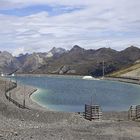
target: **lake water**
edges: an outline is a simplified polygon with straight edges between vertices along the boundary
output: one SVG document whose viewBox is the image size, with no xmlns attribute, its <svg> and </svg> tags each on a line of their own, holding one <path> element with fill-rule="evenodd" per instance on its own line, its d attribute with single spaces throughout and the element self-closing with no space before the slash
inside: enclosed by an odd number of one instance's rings
<svg viewBox="0 0 140 140">
<path fill-rule="evenodd" d="M 31 76 L 26 77 L 28 76 L 22 77 L 24 76 L 21 76 L 17 77 L 18 82 L 29 85 L 34 86 L 38 88 L 38 91 L 34 93 L 31 97 L 31 98 L 39 104 L 53 110 L 71 112 L 83 112 L 84 110 L 84 106 L 85 104 L 89 104 L 92 102 L 93 104 L 97 104 L 101 106 L 102 110 L 107 111 L 112 111 L 112 110 L 116 111 L 127 110 L 130 106 L 131 105 L 140 104 L 140 86 L 137 85 L 118 82 L 109 81 L 101 80 L 82 80 L 84 79 L 78 77 L 50 76 L 35 77 Z"/>
</svg>

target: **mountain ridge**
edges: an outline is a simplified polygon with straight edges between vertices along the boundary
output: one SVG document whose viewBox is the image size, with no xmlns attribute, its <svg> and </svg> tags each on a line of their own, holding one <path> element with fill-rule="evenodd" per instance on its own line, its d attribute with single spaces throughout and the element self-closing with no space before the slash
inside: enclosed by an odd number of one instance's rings
<svg viewBox="0 0 140 140">
<path fill-rule="evenodd" d="M 30 54 L 21 54 L 17 57 L 12 56 L 11 54 L 7 52 L 8 53 L 1 52 L 0 55 L 0 72 L 2 73 L 11 71 L 15 69 L 18 69 L 17 73 L 23 73 L 44 74 L 68 74 L 81 75 L 85 75 L 102 76 L 102 63 L 104 60 L 105 64 L 105 74 L 107 74 L 120 69 L 123 67 L 127 67 L 127 66 L 132 64 L 136 61 L 140 59 L 140 49 L 134 46 L 131 46 L 121 51 L 119 51 L 109 48 L 100 48 L 96 50 L 92 49 L 85 49 L 77 45 L 74 45 L 70 50 L 66 50 L 62 48 L 57 48 L 53 47 L 50 51 L 46 52 L 37 52 Z M 8 60 L 5 59 L 8 57 Z"/>
</svg>

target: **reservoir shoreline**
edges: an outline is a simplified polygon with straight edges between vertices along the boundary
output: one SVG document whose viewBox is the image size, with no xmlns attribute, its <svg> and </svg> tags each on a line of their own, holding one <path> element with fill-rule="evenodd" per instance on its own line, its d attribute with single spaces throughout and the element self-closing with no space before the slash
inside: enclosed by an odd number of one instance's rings
<svg viewBox="0 0 140 140">
<path fill-rule="evenodd" d="M 117 77 L 105 76 L 104 78 L 100 77 L 97 79 L 103 80 L 116 81 L 128 83 L 140 85 L 140 78 L 136 78 L 135 76 L 135 78 L 131 77 Z M 53 77 L 73 77 L 82 78 L 85 76 L 83 75 L 65 75 L 51 74 L 17 74 L 17 76 L 31 76 L 40 77 L 44 76 Z M 95 80 L 94 78 L 93 80 Z"/>
<path fill-rule="evenodd" d="M 140 131 L 139 123 L 130 121 L 128 121 L 127 112 L 103 112 L 103 120 L 98 122 L 99 121 L 88 121 L 76 113 L 72 113 L 51 111 L 39 106 L 39 105 L 32 101 L 30 97 L 34 92 L 36 88 L 26 85 L 26 94 L 25 96 L 26 100 L 26 104 L 30 109 L 21 109 L 16 106 L 7 100 L 4 95 L 4 90 L 0 91 L 1 96 L 0 97 L 0 138 L 9 140 L 13 139 L 17 140 L 21 139 L 32 140 L 30 139 L 39 140 L 37 139 L 46 140 L 46 139 L 53 140 L 79 140 L 82 138 L 91 140 L 94 136 L 94 140 L 98 140 L 100 138 L 101 140 L 116 139 L 126 139 L 139 140 L 140 135 L 139 131 Z M 23 102 L 24 90 L 24 85 L 19 85 L 14 89 L 12 91 L 12 97 L 16 100 L 21 103 Z M 1 82 L 0 89 L 3 89 L 3 82 Z M 120 135 L 120 129 L 122 134 L 124 135 Z M 9 84 L 7 81 L 7 87 Z M 130 126 L 132 131 L 130 131 Z"/>
<path fill-rule="evenodd" d="M 38 95 L 40 93 L 35 93 L 35 97 L 33 94 L 33 96 L 31 96 L 35 98 L 31 98 L 30 96 L 32 95 L 28 96 L 32 99 L 30 100 L 33 100 L 34 103 L 35 101 L 38 105 L 43 107 L 44 109 L 44 107 L 50 110 L 55 111 L 55 110 L 60 111 L 61 109 L 61 111 L 66 111 L 64 110 L 63 110 L 63 106 L 62 105 L 62 109 L 60 107 L 56 107 L 55 109 L 55 106 L 49 106 L 49 109 L 47 106 L 43 100 L 43 102 L 40 100 L 38 100 Z M 134 80 L 127 79 L 121 78 L 104 77 L 104 78 L 100 80 L 103 81 L 101 80 L 113 81 L 117 81 L 125 83 L 133 84 L 137 84 L 138 86 L 138 81 Z M 112 108 L 106 110 L 106 105 L 105 107 L 103 102 L 103 104 L 99 102 L 98 102 L 103 108 L 103 110 L 108 111 L 114 111 L 112 110 L 119 111 L 123 111 L 127 109 L 127 110 L 129 109 L 129 105 L 125 107 L 124 108 L 120 108 L 120 110 L 116 108 L 112 109 L 114 108 L 110 109 Z M 57 81 L 57 77 L 61 77 L 63 79 L 63 77 L 70 78 L 72 77 L 73 78 L 72 76 L 65 76 L 57 75 L 53 75 L 49 76 L 47 74 L 46 77 L 53 77 L 53 80 L 55 77 Z M 78 109 L 74 109 L 73 111 L 71 109 L 70 112 L 81 112 L 85 111 L 82 109 L 78 111 Z M 43 76 L 37 75 L 33 75 L 33 74 L 29 76 L 30 78 L 30 76 L 33 77 L 45 77 Z M 130 105 L 135 104 L 135 103 L 138 104 L 138 102 L 133 102 L 135 101 L 131 102 L 130 101 Z M 44 98 L 49 98 L 47 97 L 46 97 L 41 93 L 42 94 L 39 98 L 41 97 L 42 98 L 44 96 Z M 84 81 L 85 84 L 88 83 L 86 78 L 86 81 Z M 111 84 L 115 87 L 113 88 L 117 88 L 114 86 L 115 84 L 115 83 L 113 84 L 113 83 Z M 84 103 L 88 103 L 86 101 L 82 103 L 84 106 Z M 51 80 L 52 81 L 49 80 L 51 82 L 54 82 L 54 79 L 53 81 Z M 74 88 L 73 90 L 77 93 L 77 90 L 76 92 Z M 26 76 L 24 75 L 26 77 L 28 77 L 28 76 L 27 74 Z M 77 79 L 79 79 L 79 77 L 79 75 L 78 78 L 74 78 Z M 83 78 L 81 77 L 80 77 L 81 80 Z M 60 92 L 62 91 L 58 91 L 58 93 Z M 27 80 L 29 79 L 27 78 L 26 78 Z M 68 80 L 63 80 L 65 81 L 66 81 Z M 61 85 L 62 84 L 58 85 L 61 86 Z M 64 86 L 67 87 L 67 85 Z M 63 86 L 62 86 L 63 88 L 65 87 Z M 89 88 L 90 90 L 92 89 L 90 88 Z M 92 80 L 91 78 L 90 80 Z M 48 80 L 46 81 L 48 82 Z M 100 82 L 102 83 L 104 82 Z M 102 85 L 104 84 L 100 84 Z M 124 102 L 123 104 L 125 104 Z M 60 108 L 60 110 L 58 109 Z M 73 80 L 75 81 L 74 79 Z M 78 81 L 79 83 L 79 80 Z M 93 83 L 94 85 L 94 82 Z M 100 94 L 99 95 L 100 97 Z"/>
</svg>

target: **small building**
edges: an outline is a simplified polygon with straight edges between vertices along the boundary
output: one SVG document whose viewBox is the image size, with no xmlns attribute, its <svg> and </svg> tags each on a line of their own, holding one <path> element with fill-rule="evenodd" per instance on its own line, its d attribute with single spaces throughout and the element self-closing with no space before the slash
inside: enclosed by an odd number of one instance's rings
<svg viewBox="0 0 140 140">
<path fill-rule="evenodd" d="M 131 120 L 137 119 L 136 118 L 136 105 L 132 105 L 132 107 L 131 105 L 128 111 L 128 119 Z"/>
<path fill-rule="evenodd" d="M 132 120 L 140 119 L 140 105 L 134 105 L 129 107 L 131 108 L 128 110 L 128 117 L 131 121 Z"/>
<path fill-rule="evenodd" d="M 99 105 L 89 105 L 85 104 L 85 119 L 92 121 L 93 120 L 101 120 L 102 114 L 102 113 L 101 109 Z"/>
</svg>

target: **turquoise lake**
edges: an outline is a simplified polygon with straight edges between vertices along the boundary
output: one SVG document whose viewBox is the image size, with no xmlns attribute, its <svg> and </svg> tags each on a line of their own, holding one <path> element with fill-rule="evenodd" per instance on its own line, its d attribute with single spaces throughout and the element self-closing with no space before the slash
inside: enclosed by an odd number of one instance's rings
<svg viewBox="0 0 140 140">
<path fill-rule="evenodd" d="M 131 106 L 130 105 L 140 104 L 140 86 L 138 85 L 130 84 L 119 82 L 100 80 L 85 80 L 79 77 L 49 76 L 40 76 L 42 77 L 34 76 L 18 76 L 17 79 L 18 83 L 22 83 L 28 85 L 35 86 L 38 90 L 30 97 L 39 104 L 48 108 L 52 110 L 70 112 L 83 112 L 84 110 L 84 105 L 86 104 L 90 104 L 92 101 L 92 104 L 96 104 L 100 105 L 103 111 L 116 111 L 129 110 L 127 109 Z"/>
</svg>

